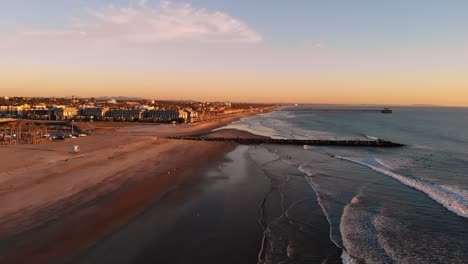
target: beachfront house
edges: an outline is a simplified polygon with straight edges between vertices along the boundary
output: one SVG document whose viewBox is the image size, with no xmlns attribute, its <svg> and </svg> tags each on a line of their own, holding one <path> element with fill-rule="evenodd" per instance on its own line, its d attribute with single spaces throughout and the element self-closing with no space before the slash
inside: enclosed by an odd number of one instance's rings
<svg viewBox="0 0 468 264">
<path fill-rule="evenodd" d="M 106 116 L 115 120 L 126 121 L 137 121 L 141 119 L 143 114 L 143 110 L 133 109 L 110 109 L 106 114 Z"/>
<path fill-rule="evenodd" d="M 86 119 L 102 120 L 103 118 L 109 110 L 109 108 L 103 107 L 88 107 L 80 109 L 80 115 Z"/>
<path fill-rule="evenodd" d="M 184 122 L 186 121 L 188 117 L 188 113 L 186 111 L 180 110 L 151 110 L 145 112 L 145 117 L 144 115 L 145 120 L 147 120 L 159 122 L 166 122 L 175 121 Z"/>
<path fill-rule="evenodd" d="M 77 108 L 73 107 L 58 107 L 53 109 L 53 115 L 56 121 L 57 120 L 68 120 L 74 117 L 74 116 L 78 115 L 79 111 Z"/>
<path fill-rule="evenodd" d="M 0 108 L 0 117 L 9 116 L 21 117 L 21 116 L 25 115 L 27 110 L 31 109 L 31 106 L 27 104 L 22 104 L 24 105 L 1 105 Z"/>
</svg>

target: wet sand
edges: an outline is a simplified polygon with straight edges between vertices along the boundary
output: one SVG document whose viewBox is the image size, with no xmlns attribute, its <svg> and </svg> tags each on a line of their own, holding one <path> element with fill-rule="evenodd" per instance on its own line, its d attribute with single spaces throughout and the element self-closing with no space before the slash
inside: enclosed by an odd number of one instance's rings
<svg viewBox="0 0 468 264">
<path fill-rule="evenodd" d="M 212 263 L 256 263 L 262 240 L 263 231 L 259 223 L 261 214 L 260 205 L 268 190 L 269 185 L 266 177 L 262 177 L 262 171 L 248 162 L 241 161 L 247 158 L 248 147 L 240 146 L 226 155 L 225 159 L 213 165 L 195 181 L 177 188 L 166 194 L 163 199 L 155 203 L 142 214 L 114 233 L 93 246 L 82 252 L 78 258 L 73 259 L 70 263 Z"/>
</svg>

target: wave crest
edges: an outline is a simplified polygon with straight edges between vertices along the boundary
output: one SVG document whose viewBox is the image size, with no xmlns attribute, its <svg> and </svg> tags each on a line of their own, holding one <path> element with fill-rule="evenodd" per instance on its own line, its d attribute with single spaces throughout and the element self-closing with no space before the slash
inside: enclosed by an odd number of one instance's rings
<svg viewBox="0 0 468 264">
<path fill-rule="evenodd" d="M 387 167 L 383 162 L 376 159 L 359 159 L 335 156 L 337 158 L 365 166 L 384 175 L 389 176 L 397 180 L 406 185 L 425 193 L 431 198 L 442 205 L 450 211 L 455 213 L 460 216 L 468 219 L 468 200 L 466 196 L 454 191 L 454 186 L 449 187 L 440 185 L 418 178 L 412 178 L 397 174 L 391 171 L 391 168 Z"/>
</svg>

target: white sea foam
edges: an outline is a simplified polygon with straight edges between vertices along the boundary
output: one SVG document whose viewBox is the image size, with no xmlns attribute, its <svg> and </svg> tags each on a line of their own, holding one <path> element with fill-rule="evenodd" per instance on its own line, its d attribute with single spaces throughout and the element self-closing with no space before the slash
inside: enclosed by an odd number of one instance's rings
<svg viewBox="0 0 468 264">
<path fill-rule="evenodd" d="M 300 165 L 298 169 L 303 173 L 309 176 L 309 177 L 313 176 L 316 172 L 314 172 L 313 167 L 306 163 L 305 163 L 301 165 Z"/>
<path fill-rule="evenodd" d="M 388 263 L 392 262 L 390 257 L 381 246 L 378 239 L 378 234 L 373 224 L 375 217 L 375 215 L 367 210 L 366 206 L 362 204 L 361 192 L 354 197 L 348 205 L 344 207 L 340 223 L 340 231 L 342 238 L 344 249 L 342 256 L 343 263 L 347 264 L 360 263 Z"/>
<path fill-rule="evenodd" d="M 379 138 L 377 137 L 366 135 L 364 136 L 367 138 L 373 140 L 379 140 Z"/>
<path fill-rule="evenodd" d="M 381 259 L 387 259 L 388 257 L 378 243 L 377 235 L 371 226 L 373 215 L 360 205 L 362 201 L 360 192 L 352 198 L 350 203 L 343 209 L 338 227 L 339 233 L 334 231 L 334 226 L 331 219 L 332 215 L 328 213 L 329 206 L 322 196 L 323 192 L 320 188 L 314 184 L 314 178 L 321 173 L 310 164 L 305 163 L 297 168 L 306 175 L 306 179 L 309 184 L 316 193 L 318 202 L 322 209 L 330 225 L 330 238 L 334 244 L 343 249 L 341 257 L 344 264 L 356 264 L 365 261 L 371 263 L 382 263 Z M 341 236 L 338 238 L 334 239 L 334 235 Z"/>
<path fill-rule="evenodd" d="M 384 250 L 387 255 L 393 260 L 392 263 L 434 263 L 439 262 L 443 259 L 450 263 L 466 263 L 466 246 L 462 243 L 458 243 L 453 240 L 450 233 L 438 234 L 431 232 L 423 232 L 413 228 L 409 222 L 400 219 L 379 214 L 374 218 L 373 225 L 377 233 L 379 244 Z M 431 251 L 431 255 L 426 253 Z"/>
<path fill-rule="evenodd" d="M 343 264 L 355 264 L 359 263 L 358 261 L 350 256 L 349 255 L 346 251 L 343 251 L 341 256 Z"/>
<path fill-rule="evenodd" d="M 375 159 L 373 159 L 377 164 L 368 160 L 364 159 L 350 158 L 338 156 L 335 156 L 336 158 L 348 161 L 362 165 L 380 173 L 391 177 L 406 185 L 425 193 L 431 198 L 442 205 L 449 210 L 463 217 L 468 218 L 468 200 L 466 196 L 456 192 L 453 187 L 449 188 L 418 178 L 410 178 L 393 172 L 384 164 Z"/>
<path fill-rule="evenodd" d="M 390 169 L 388 170 L 393 170 L 393 168 L 394 170 L 393 165 L 391 165 L 385 161 L 384 161 L 380 159 L 375 159 L 378 163 L 386 168 Z"/>
<path fill-rule="evenodd" d="M 313 149 L 313 146 L 308 145 L 304 145 L 304 150 L 309 150 Z"/>
<path fill-rule="evenodd" d="M 414 145 L 410 146 L 411 148 L 425 150 L 434 150 L 434 148 L 429 146 L 421 145 Z"/>
<path fill-rule="evenodd" d="M 272 137 L 272 138 L 287 139 L 292 139 L 331 138 L 335 135 L 325 131 L 307 129 L 303 129 L 293 124 L 287 120 L 296 116 L 286 111 L 275 111 L 261 116 L 255 116 L 241 119 L 241 120 L 222 128 L 233 128 L 247 131 L 255 134 Z"/>
<path fill-rule="evenodd" d="M 460 196 L 464 199 L 468 201 L 468 190 L 467 190 L 455 185 L 441 185 L 441 187 L 447 190 Z"/>
<path fill-rule="evenodd" d="M 342 246 L 339 242 L 334 240 L 333 237 L 333 225 L 329 215 L 325 207 L 326 207 L 323 203 L 321 196 L 319 192 L 316 188 L 312 182 L 310 178 L 306 178 L 306 180 L 316 194 L 318 203 L 322 210 L 329 224 L 330 228 L 330 238 L 331 240 L 337 247 L 342 248 Z M 306 163 L 305 163 L 298 167 L 298 170 L 310 177 L 314 176 L 317 172 L 314 170 L 312 166 Z M 343 264 L 356 264 L 359 263 L 346 252 L 346 248 L 345 250 L 344 248 L 341 256 Z"/>
<path fill-rule="evenodd" d="M 311 180 L 310 177 L 314 176 L 317 172 L 313 169 L 313 167 L 306 163 L 301 165 L 298 169 L 303 173 L 310 176 L 306 178 L 306 181 L 316 194 L 318 203 L 322 210 L 329 224 L 330 230 L 330 239 L 336 246 L 340 248 L 342 247 L 340 243 L 333 238 L 333 224 L 331 220 L 330 216 L 323 201 L 319 191 L 318 190 L 314 185 Z"/>
</svg>

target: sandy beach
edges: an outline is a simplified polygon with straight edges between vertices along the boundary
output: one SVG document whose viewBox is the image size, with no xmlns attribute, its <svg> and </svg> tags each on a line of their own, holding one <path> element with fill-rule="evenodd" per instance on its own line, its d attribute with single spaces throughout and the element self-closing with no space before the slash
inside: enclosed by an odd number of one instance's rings
<svg viewBox="0 0 468 264">
<path fill-rule="evenodd" d="M 169 140 L 163 136 L 198 134 L 203 133 L 237 120 L 243 115 L 237 115 L 197 125 L 145 125 L 133 124 L 115 127 L 106 126 L 95 131 L 92 136 L 38 145 L 23 145 L 0 147 L 0 253 L 0 263 L 39 263 L 64 262 L 126 224 L 153 204 L 175 189 L 194 183 L 204 170 L 222 160 L 225 154 L 233 150 L 236 145 L 229 143 L 194 142 Z M 80 146 L 81 152 L 75 155 L 70 151 L 75 144 Z M 235 134 L 235 131 L 222 132 Z"/>
</svg>

